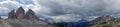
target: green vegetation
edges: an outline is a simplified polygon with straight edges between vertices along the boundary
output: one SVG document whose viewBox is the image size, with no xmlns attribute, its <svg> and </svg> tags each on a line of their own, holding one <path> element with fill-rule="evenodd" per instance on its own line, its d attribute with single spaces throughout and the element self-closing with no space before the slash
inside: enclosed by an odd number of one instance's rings
<svg viewBox="0 0 120 27">
<path fill-rule="evenodd" d="M 108 22 L 104 21 L 101 23 L 99 24 L 106 24 Z"/>
<path fill-rule="evenodd" d="M 109 24 L 104 24 L 106 25 L 102 25 L 102 27 L 111 27 L 111 25 Z"/>
</svg>

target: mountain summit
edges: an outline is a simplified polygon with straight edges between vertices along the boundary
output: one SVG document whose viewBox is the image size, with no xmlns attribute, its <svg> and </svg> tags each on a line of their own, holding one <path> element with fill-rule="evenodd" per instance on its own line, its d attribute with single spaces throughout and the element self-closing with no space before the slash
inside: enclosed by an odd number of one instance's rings
<svg viewBox="0 0 120 27">
<path fill-rule="evenodd" d="M 15 15 L 15 10 L 13 10 L 8 14 L 8 18 L 13 18 L 13 19 L 17 18 L 16 13 Z"/>
<path fill-rule="evenodd" d="M 24 18 L 27 19 L 39 19 L 31 9 L 30 8 L 26 14 L 25 14 Z"/>
<path fill-rule="evenodd" d="M 25 13 L 25 9 L 24 11 L 23 7 L 20 7 L 20 9 L 19 7 L 17 11 L 16 9 L 16 15 L 18 19 L 24 18 L 23 17 Z"/>
<path fill-rule="evenodd" d="M 31 9 L 29 9 L 26 13 L 25 15 L 25 10 L 21 7 L 17 9 L 15 13 L 15 10 L 13 10 L 8 14 L 8 18 L 11 18 L 16 19 L 14 18 L 19 19 L 37 19 L 38 20 L 39 19 Z"/>
</svg>

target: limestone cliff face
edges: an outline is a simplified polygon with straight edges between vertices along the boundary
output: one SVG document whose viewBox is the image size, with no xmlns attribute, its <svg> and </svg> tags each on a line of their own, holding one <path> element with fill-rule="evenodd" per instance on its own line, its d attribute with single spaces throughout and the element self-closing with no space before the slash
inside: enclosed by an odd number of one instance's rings
<svg viewBox="0 0 120 27">
<path fill-rule="evenodd" d="M 16 9 L 16 15 L 18 19 L 22 19 L 25 13 L 24 9 L 21 7 L 20 8 L 19 7 L 17 11 Z"/>
<path fill-rule="evenodd" d="M 25 14 L 24 18 L 27 19 L 37 19 L 38 20 L 39 19 L 31 9 L 30 8 L 26 14 Z"/>
<path fill-rule="evenodd" d="M 13 19 L 17 18 L 16 13 L 15 15 L 15 10 L 13 10 L 8 14 L 8 18 L 12 18 Z"/>
</svg>

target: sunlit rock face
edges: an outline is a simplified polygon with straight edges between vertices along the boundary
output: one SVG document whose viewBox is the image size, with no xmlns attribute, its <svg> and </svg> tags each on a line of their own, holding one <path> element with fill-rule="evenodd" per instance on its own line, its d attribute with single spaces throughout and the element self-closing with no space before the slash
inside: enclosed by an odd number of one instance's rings
<svg viewBox="0 0 120 27">
<path fill-rule="evenodd" d="M 31 9 L 30 8 L 26 14 L 25 14 L 24 18 L 27 19 L 39 19 Z"/>
<path fill-rule="evenodd" d="M 16 13 L 15 15 L 15 10 L 13 10 L 8 14 L 8 18 L 12 18 L 13 19 L 17 18 Z"/>
<path fill-rule="evenodd" d="M 24 18 L 23 17 L 25 13 L 24 9 L 21 7 L 17 9 L 19 10 L 16 11 L 16 15 L 18 19 Z"/>
</svg>

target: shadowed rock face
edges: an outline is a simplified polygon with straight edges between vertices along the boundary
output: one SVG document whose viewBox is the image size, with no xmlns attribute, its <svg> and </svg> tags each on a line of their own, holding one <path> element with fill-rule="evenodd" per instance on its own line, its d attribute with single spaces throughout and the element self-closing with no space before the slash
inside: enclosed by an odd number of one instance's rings
<svg viewBox="0 0 120 27">
<path fill-rule="evenodd" d="M 25 13 L 24 9 L 22 7 L 18 8 L 18 10 L 16 11 L 16 15 L 18 19 L 22 19 Z"/>
<path fill-rule="evenodd" d="M 3 19 L 1 17 L 0 15 L 0 19 Z"/>
<path fill-rule="evenodd" d="M 38 21 L 38 18 L 35 14 L 30 8 L 24 17 L 26 19 L 37 19 Z"/>
<path fill-rule="evenodd" d="M 11 19 L 17 18 L 15 12 L 15 10 L 13 10 L 8 14 L 8 18 L 13 18 Z"/>
</svg>

